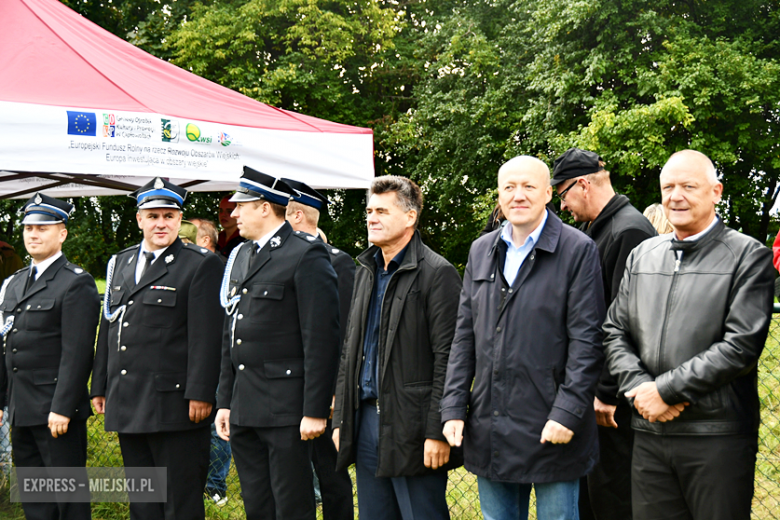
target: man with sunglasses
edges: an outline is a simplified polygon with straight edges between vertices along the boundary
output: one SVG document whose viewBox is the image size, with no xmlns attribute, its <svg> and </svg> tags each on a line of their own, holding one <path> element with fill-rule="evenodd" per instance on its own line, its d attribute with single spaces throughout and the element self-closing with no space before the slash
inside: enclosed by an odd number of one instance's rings
<svg viewBox="0 0 780 520">
<path fill-rule="evenodd" d="M 555 161 L 551 184 L 555 187 L 563 211 L 571 212 L 576 222 L 582 223 L 580 229 L 598 245 L 604 288 L 605 303 L 608 308 L 616 296 L 623 276 L 628 255 L 639 243 L 657 234 L 650 222 L 631 204 L 626 196 L 616 194 L 611 184 L 609 172 L 604 169 L 604 162 L 596 153 L 571 147 Z M 612 519 L 626 520 L 632 518 L 631 487 L 631 457 L 633 442 L 633 431 L 630 426 L 631 408 L 626 399 L 619 399 L 617 382 L 609 373 L 605 366 L 597 388 L 594 403 L 599 433 L 600 461 L 591 474 L 581 480 L 580 507 L 580 518 L 584 520 L 595 518 L 599 520 Z"/>
</svg>

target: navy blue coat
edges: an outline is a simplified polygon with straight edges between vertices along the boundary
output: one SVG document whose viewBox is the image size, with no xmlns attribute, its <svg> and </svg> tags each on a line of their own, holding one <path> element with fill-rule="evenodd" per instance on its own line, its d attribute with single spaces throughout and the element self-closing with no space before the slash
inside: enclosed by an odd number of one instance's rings
<svg viewBox="0 0 780 520">
<path fill-rule="evenodd" d="M 601 326 L 605 315 L 602 275 L 597 247 L 591 239 L 548 212 L 548 218 L 539 240 L 523 264 L 512 286 L 507 286 L 502 274 L 507 245 L 500 239 L 500 229 L 481 237 L 472 244 L 464 277 L 456 329 L 448 365 L 444 394 L 441 403 L 442 420 L 465 419 L 464 444 L 465 467 L 472 473 L 497 481 L 519 483 L 544 483 L 574 480 L 588 473 L 598 460 L 598 444 L 593 399 L 603 362 Z M 572 430 L 575 437 L 567 444 L 540 443 L 541 434 L 547 420 L 554 420 Z"/>
</svg>

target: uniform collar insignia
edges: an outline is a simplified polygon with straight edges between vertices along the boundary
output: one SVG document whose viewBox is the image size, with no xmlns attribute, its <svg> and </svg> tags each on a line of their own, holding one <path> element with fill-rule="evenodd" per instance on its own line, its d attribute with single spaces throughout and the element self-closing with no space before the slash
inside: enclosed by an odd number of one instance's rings
<svg viewBox="0 0 780 520">
<path fill-rule="evenodd" d="M 127 263 L 129 264 L 132 263 L 132 262 L 135 257 L 135 255 L 131 255 L 131 256 L 128 261 Z"/>
<path fill-rule="evenodd" d="M 171 263 L 174 259 L 174 255 L 172 254 L 171 254 L 165 257 L 165 259 L 166 264 L 167 264 Z"/>
<path fill-rule="evenodd" d="M 278 247 L 281 243 L 281 238 L 278 236 L 274 236 L 274 237 L 270 239 L 270 244 L 272 248 Z"/>
</svg>

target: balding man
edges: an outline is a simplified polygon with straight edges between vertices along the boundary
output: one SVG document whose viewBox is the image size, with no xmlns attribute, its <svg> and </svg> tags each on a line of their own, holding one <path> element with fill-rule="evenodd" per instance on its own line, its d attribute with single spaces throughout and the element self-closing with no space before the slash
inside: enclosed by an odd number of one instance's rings
<svg viewBox="0 0 780 520">
<path fill-rule="evenodd" d="M 529 494 L 533 485 L 536 493 L 538 519 L 576 520 L 580 478 L 591 470 L 599 459 L 595 416 L 592 411 L 594 393 L 603 363 L 601 326 L 605 310 L 599 254 L 595 243 L 581 232 L 565 224 L 545 207 L 552 197 L 548 166 L 535 158 L 524 156 L 512 159 L 501 167 L 498 178 L 499 203 L 507 224 L 473 242 L 464 276 L 455 336 L 450 356 L 441 408 L 444 433 L 451 445 L 464 445 L 465 468 L 478 475 L 481 508 L 486 519 L 527 519 Z"/>
<path fill-rule="evenodd" d="M 673 154 L 662 170 L 660 178 L 663 208 L 675 232 L 645 241 L 629 255 L 625 274 L 604 326 L 609 371 L 618 378 L 620 393 L 631 399 L 635 409 L 631 424 L 635 431 L 632 467 L 633 520 L 666 519 L 748 520 L 750 515 L 759 422 L 756 365 L 763 349 L 772 313 L 774 276 L 771 251 L 756 240 L 726 227 L 715 212 L 723 190 L 710 159 L 697 151 L 687 150 Z"/>
</svg>

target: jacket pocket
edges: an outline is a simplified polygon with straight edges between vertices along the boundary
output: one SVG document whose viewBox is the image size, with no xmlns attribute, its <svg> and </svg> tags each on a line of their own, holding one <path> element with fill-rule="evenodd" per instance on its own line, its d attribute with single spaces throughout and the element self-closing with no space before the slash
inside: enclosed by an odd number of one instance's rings
<svg viewBox="0 0 780 520">
<path fill-rule="evenodd" d="M 45 369 L 32 370 L 33 382 L 34 385 L 43 385 L 56 384 L 58 380 L 58 368 L 49 368 Z"/>
<path fill-rule="evenodd" d="M 250 292 L 251 298 L 274 300 L 282 300 L 284 295 L 284 284 L 268 283 L 256 283 L 251 286 Z"/>
<path fill-rule="evenodd" d="M 175 291 L 159 290 L 153 290 L 149 289 L 143 294 L 142 301 L 144 305 L 149 307 L 144 314 L 143 319 L 143 325 L 150 327 L 161 328 L 169 328 L 173 325 L 174 319 L 174 310 L 177 299 L 177 295 Z"/>
<path fill-rule="evenodd" d="M 159 373 L 154 375 L 154 386 L 156 391 L 157 403 L 157 418 L 159 423 L 164 424 L 180 423 L 188 421 L 189 415 L 189 401 L 184 398 L 184 393 L 186 386 L 186 373 Z"/>
<path fill-rule="evenodd" d="M 304 371 L 303 358 L 291 358 L 268 361 L 264 363 L 265 378 L 269 380 L 269 392 L 272 399 L 271 412 L 275 415 L 298 415 L 303 413 L 303 381 Z"/>
<path fill-rule="evenodd" d="M 42 299 L 30 301 L 24 305 L 25 320 L 24 325 L 29 330 L 42 330 L 53 325 L 52 321 L 54 317 L 52 311 L 55 305 L 55 299 Z"/>
</svg>

